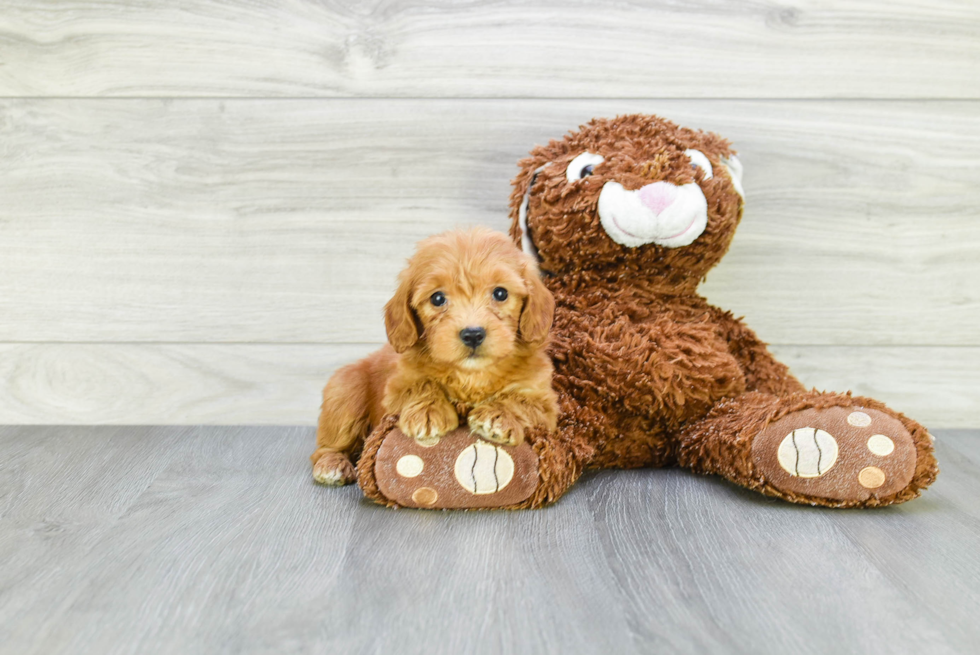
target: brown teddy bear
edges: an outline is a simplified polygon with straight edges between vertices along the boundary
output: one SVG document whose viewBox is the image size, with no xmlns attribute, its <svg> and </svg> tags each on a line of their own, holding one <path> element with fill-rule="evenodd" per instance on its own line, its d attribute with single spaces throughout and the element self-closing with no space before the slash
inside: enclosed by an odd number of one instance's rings
<svg viewBox="0 0 980 655">
<path fill-rule="evenodd" d="M 435 453 L 407 443 L 389 418 L 368 439 L 357 471 L 364 493 L 381 503 L 425 507 L 536 507 L 558 499 L 586 468 L 683 466 L 697 472 L 719 474 L 737 484 L 794 502 L 835 507 L 880 506 L 911 500 L 933 481 L 938 473 L 930 436 L 924 427 L 873 399 L 806 390 L 741 321 L 697 295 L 698 284 L 727 251 L 743 211 L 740 164 L 727 141 L 714 134 L 683 128 L 655 116 L 631 115 L 595 120 L 559 140 L 537 147 L 521 163 L 511 199 L 512 237 L 537 258 L 557 304 L 551 346 L 560 411 L 557 432 L 529 431 L 527 443 L 511 448 L 485 445 L 464 430 L 448 435 Z M 420 482 L 398 478 L 397 460 L 410 450 L 430 468 L 420 503 L 411 499 Z M 452 505 L 438 502 L 443 490 L 454 489 Z"/>
</svg>

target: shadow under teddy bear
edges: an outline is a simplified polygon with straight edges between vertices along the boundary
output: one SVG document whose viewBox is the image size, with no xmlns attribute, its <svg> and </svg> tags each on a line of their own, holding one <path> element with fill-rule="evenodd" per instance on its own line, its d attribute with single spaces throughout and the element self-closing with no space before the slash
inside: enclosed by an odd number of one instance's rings
<svg viewBox="0 0 980 655">
<path fill-rule="evenodd" d="M 526 444 L 513 448 L 484 443 L 463 430 L 448 435 L 431 452 L 415 446 L 387 419 L 368 437 L 358 465 L 358 480 L 367 496 L 383 504 L 422 507 L 538 507 L 557 500 L 587 468 L 685 467 L 697 472 L 721 475 L 736 484 L 793 502 L 834 507 L 880 506 L 911 500 L 933 482 L 938 472 L 930 435 L 923 426 L 870 398 L 806 390 L 741 321 L 697 295 L 697 285 L 727 251 L 742 214 L 741 166 L 725 138 L 681 127 L 655 116 L 631 115 L 595 120 L 559 140 L 535 148 L 521 163 L 511 199 L 512 237 L 536 257 L 557 305 L 551 345 L 560 410 L 557 432 L 530 431 Z M 398 474 L 397 461 L 408 452 L 426 462 L 426 477 L 409 480 Z"/>
</svg>

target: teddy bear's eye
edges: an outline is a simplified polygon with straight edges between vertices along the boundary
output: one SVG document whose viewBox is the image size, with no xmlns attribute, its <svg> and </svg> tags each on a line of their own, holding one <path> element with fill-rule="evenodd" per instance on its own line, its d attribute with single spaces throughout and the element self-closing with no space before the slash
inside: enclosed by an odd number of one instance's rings
<svg viewBox="0 0 980 655">
<path fill-rule="evenodd" d="M 446 299 L 445 295 L 441 292 L 437 291 L 430 296 L 430 301 L 433 306 L 440 307 L 446 303 Z"/>
<path fill-rule="evenodd" d="M 689 158 L 693 168 L 700 168 L 704 173 L 704 179 L 710 179 L 713 177 L 713 170 L 710 162 L 706 156 L 700 151 L 693 149 L 689 149 L 684 152 Z"/>
<path fill-rule="evenodd" d="M 585 152 L 575 157 L 569 164 L 566 170 L 566 179 L 571 183 L 593 174 L 594 167 L 605 160 L 601 155 Z"/>
</svg>

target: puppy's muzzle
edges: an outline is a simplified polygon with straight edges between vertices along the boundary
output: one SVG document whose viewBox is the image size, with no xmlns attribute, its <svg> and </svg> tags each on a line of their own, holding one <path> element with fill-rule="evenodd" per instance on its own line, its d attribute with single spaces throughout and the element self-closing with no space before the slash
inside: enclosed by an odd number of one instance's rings
<svg viewBox="0 0 980 655">
<path fill-rule="evenodd" d="M 486 335 L 486 330 L 481 327 L 466 327 L 460 331 L 459 335 L 462 342 L 469 348 L 474 349 L 481 345 L 485 339 Z"/>
</svg>

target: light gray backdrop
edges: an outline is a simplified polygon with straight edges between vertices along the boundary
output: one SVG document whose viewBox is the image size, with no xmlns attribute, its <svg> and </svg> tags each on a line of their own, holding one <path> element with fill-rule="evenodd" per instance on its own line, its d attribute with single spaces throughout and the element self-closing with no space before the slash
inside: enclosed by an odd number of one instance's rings
<svg viewBox="0 0 980 655">
<path fill-rule="evenodd" d="M 731 252 L 702 288 L 710 300 L 743 316 L 807 385 L 874 395 L 934 428 L 980 426 L 980 4 L 972 1 L 614 2 L 189 2 L 44 2 L 13 0 L 0 13 L 0 423 L 311 424 L 316 419 L 319 389 L 336 366 L 369 352 L 384 340 L 380 309 L 416 239 L 458 225 L 483 224 L 505 229 L 510 179 L 526 150 L 597 115 L 650 111 L 733 139 L 746 167 L 747 212 Z"/>
</svg>

